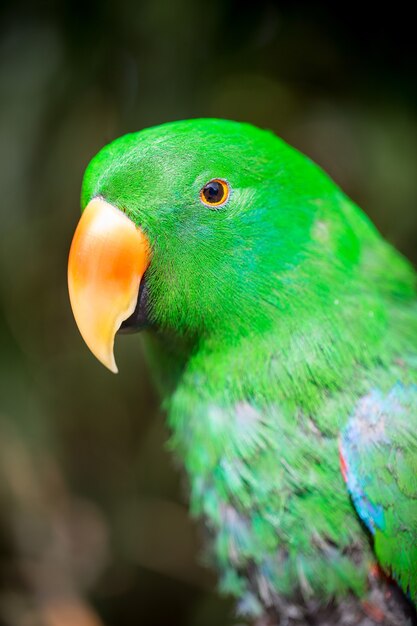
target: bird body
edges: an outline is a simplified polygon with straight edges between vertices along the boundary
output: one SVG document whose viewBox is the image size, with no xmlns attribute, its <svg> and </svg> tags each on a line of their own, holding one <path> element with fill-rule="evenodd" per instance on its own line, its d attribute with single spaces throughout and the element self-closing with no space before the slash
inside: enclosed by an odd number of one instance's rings
<svg viewBox="0 0 417 626">
<path fill-rule="evenodd" d="M 83 183 L 82 206 L 98 197 L 124 213 L 148 239 L 150 252 L 145 277 L 140 276 L 139 300 L 146 313 L 148 355 L 157 373 L 171 432 L 170 446 L 189 475 L 191 514 L 203 519 L 211 538 L 210 556 L 218 571 L 221 591 L 235 595 L 242 614 L 297 624 L 322 611 L 337 623 L 400 623 L 403 607 L 392 599 L 392 584 L 383 573 L 392 577 L 412 603 L 417 601 L 417 308 L 416 275 L 409 263 L 381 237 L 370 221 L 319 167 L 269 132 L 244 124 L 221 120 L 190 120 L 168 124 L 122 137 L 103 149 L 90 163 Z"/>
</svg>

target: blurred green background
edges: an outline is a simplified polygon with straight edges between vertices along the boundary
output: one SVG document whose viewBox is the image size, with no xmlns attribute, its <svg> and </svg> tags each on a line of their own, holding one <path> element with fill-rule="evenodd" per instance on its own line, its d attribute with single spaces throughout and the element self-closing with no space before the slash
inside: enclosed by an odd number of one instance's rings
<svg viewBox="0 0 417 626">
<path fill-rule="evenodd" d="M 417 261 L 417 95 L 414 20 L 398 5 L 386 15 L 381 8 L 370 17 L 347 8 L 340 15 L 318 3 L 171 0 L 67 2 L 52 0 L 37 3 L 3 2 L 0 9 L 0 191 L 1 197 L 0 262 L 0 626 L 97 626 L 101 625 L 206 626 L 237 624 L 231 603 L 213 592 L 214 576 L 202 566 L 198 556 L 199 530 L 187 519 L 186 492 L 176 465 L 164 447 L 168 433 L 142 357 L 139 337 L 120 338 L 116 344 L 120 376 L 113 376 L 97 363 L 81 341 L 70 311 L 65 280 L 68 249 L 79 214 L 79 189 L 84 168 L 96 151 L 111 139 L 126 132 L 170 120 L 198 116 L 216 116 L 248 121 L 272 129 L 320 163 L 374 220 L 382 232 L 409 257 Z"/>
</svg>

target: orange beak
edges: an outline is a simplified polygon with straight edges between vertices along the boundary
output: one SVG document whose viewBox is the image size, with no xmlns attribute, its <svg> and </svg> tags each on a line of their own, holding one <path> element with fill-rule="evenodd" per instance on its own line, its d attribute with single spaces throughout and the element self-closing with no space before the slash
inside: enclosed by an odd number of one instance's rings
<svg viewBox="0 0 417 626">
<path fill-rule="evenodd" d="M 149 264 L 150 256 L 150 247 L 146 235 L 125 214 L 101 198 L 94 198 L 89 202 L 80 219 L 71 246 L 68 265 L 68 283 L 71 305 L 78 328 L 87 345 L 95 356 L 114 373 L 118 372 L 113 353 L 115 335 L 122 322 L 132 314 L 136 305 L 141 279 Z"/>
</svg>

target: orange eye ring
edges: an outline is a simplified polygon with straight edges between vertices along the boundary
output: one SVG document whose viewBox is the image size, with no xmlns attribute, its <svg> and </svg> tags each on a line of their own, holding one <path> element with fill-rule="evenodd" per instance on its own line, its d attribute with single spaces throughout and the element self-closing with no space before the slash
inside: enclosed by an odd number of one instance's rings
<svg viewBox="0 0 417 626">
<path fill-rule="evenodd" d="M 200 192 L 200 199 L 203 204 L 209 208 L 213 208 L 222 206 L 226 203 L 230 196 L 230 188 L 228 182 L 222 179 L 217 178 L 211 180 L 203 186 Z"/>
</svg>

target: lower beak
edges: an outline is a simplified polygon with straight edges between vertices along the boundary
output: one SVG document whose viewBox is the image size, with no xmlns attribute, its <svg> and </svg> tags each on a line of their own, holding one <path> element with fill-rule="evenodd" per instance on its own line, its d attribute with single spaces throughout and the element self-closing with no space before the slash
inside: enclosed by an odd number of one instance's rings
<svg viewBox="0 0 417 626">
<path fill-rule="evenodd" d="M 70 250 L 68 266 L 68 283 L 71 305 L 78 328 L 87 345 L 95 356 L 114 373 L 118 372 L 113 353 L 115 335 L 123 321 L 127 319 L 135 310 L 141 279 L 149 264 L 150 256 L 150 247 L 146 235 L 122 212 L 101 198 L 94 198 L 86 207 L 77 226 Z"/>
</svg>

